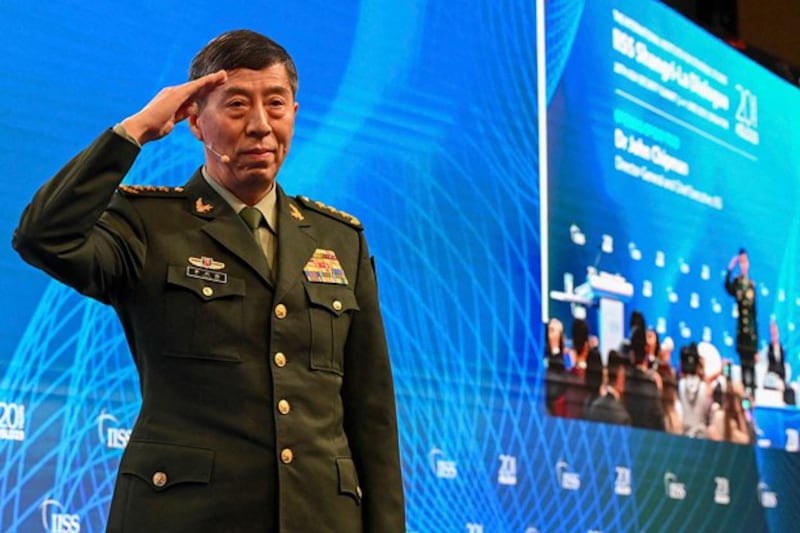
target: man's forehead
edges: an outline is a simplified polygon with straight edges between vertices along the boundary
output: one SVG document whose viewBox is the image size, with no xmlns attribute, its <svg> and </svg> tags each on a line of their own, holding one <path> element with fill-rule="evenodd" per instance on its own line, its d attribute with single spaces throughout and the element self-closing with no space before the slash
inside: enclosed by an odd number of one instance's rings
<svg viewBox="0 0 800 533">
<path fill-rule="evenodd" d="M 219 94 L 231 94 L 256 92 L 261 93 L 286 93 L 291 94 L 291 85 L 287 71 L 284 65 L 280 63 L 258 70 L 244 68 L 234 69 L 227 71 L 227 80 L 212 92 Z"/>
</svg>

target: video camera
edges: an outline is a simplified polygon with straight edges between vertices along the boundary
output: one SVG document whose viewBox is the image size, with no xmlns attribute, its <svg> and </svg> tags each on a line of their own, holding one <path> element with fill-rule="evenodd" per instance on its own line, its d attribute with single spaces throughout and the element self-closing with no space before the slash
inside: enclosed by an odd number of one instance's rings
<svg viewBox="0 0 800 533">
<path fill-rule="evenodd" d="M 699 356 L 696 344 L 693 342 L 683 347 L 680 352 L 680 362 L 681 374 L 686 375 L 696 375 L 699 361 Z"/>
</svg>

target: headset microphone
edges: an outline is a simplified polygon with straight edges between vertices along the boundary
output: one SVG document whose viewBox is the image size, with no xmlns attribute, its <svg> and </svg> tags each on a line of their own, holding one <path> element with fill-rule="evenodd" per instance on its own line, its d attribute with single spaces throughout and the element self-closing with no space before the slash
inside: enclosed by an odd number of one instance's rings
<svg viewBox="0 0 800 533">
<path fill-rule="evenodd" d="M 221 154 L 215 150 L 213 149 L 212 145 L 209 143 L 205 145 L 207 149 L 218 157 L 223 164 L 227 164 L 231 162 L 231 158 L 227 155 Z"/>
</svg>

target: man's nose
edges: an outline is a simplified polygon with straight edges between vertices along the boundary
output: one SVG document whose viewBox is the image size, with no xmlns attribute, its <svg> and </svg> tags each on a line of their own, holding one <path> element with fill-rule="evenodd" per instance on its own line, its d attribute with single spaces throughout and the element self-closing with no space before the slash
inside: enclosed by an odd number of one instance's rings
<svg viewBox="0 0 800 533">
<path fill-rule="evenodd" d="M 271 131 L 271 127 L 269 121 L 269 116 L 266 110 L 262 107 L 255 107 L 250 111 L 247 127 L 247 133 L 251 135 L 262 136 L 268 135 Z"/>
</svg>

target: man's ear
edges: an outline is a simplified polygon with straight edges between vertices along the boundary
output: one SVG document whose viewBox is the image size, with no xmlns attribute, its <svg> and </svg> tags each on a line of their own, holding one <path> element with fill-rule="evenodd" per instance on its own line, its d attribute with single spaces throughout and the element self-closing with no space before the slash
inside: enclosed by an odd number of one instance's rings
<svg viewBox="0 0 800 533">
<path fill-rule="evenodd" d="M 187 119 L 189 128 L 195 137 L 202 142 L 204 140 L 201 126 L 199 122 L 200 118 L 199 116 L 200 112 L 198 104 L 196 102 L 191 105 Z"/>
</svg>

